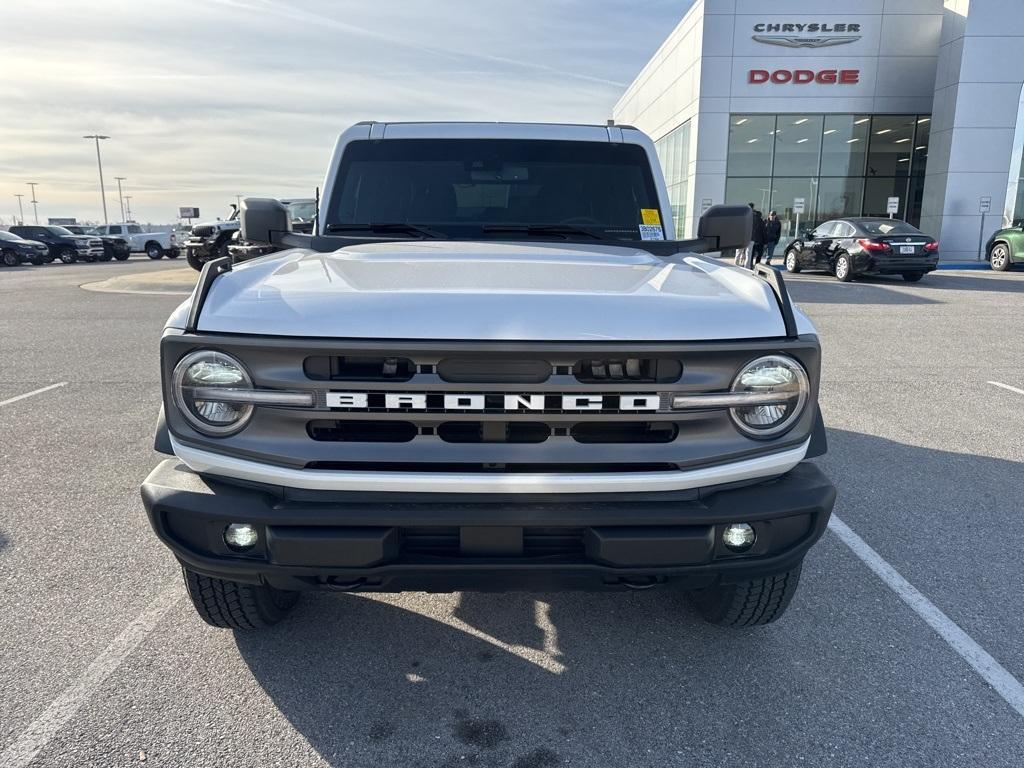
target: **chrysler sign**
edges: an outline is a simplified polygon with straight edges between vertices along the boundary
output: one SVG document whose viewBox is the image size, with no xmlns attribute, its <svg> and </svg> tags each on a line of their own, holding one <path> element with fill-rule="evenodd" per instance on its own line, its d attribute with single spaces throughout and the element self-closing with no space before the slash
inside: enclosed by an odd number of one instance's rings
<svg viewBox="0 0 1024 768">
<path fill-rule="evenodd" d="M 752 39 L 762 43 L 795 48 L 817 48 L 851 43 L 861 39 L 859 23 L 760 23 L 754 25 Z"/>
</svg>

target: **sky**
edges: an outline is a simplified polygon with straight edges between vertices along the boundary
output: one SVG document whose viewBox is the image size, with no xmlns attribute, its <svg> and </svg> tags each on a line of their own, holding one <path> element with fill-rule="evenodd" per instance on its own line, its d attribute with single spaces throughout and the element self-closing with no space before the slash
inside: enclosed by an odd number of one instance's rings
<svg viewBox="0 0 1024 768">
<path fill-rule="evenodd" d="M 121 219 L 115 176 L 121 176 L 136 221 L 172 223 L 180 206 L 198 206 L 203 220 L 225 215 L 237 196 L 310 197 L 322 179 L 337 134 L 359 120 L 495 120 L 604 123 L 620 95 L 687 10 L 688 0 L 475 0 L 68 0 L 0 0 L 0 224 L 11 224 L 19 208 L 15 193 L 24 193 L 25 221 L 32 222 L 29 182 L 36 182 L 40 222 L 51 216 L 103 221 L 94 142 L 80 137 L 97 133 L 112 137 L 101 144 L 109 221 Z"/>
</svg>

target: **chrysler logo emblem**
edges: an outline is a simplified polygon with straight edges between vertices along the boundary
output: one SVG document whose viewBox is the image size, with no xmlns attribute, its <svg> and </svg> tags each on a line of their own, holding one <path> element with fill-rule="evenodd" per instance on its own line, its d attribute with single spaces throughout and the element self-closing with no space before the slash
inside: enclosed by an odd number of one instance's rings
<svg viewBox="0 0 1024 768">
<path fill-rule="evenodd" d="M 854 23 L 760 23 L 753 26 L 752 40 L 762 43 L 794 48 L 819 48 L 845 44 L 855 42 L 861 38 L 860 31 L 860 24 Z M 781 33 L 779 34 L 762 34 L 764 33 Z"/>
</svg>

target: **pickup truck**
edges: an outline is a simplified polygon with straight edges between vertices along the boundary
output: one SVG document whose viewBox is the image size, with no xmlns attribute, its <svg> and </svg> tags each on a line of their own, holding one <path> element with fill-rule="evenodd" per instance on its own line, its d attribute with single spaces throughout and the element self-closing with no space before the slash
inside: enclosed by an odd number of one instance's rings
<svg viewBox="0 0 1024 768">
<path fill-rule="evenodd" d="M 237 206 L 232 203 L 230 217 L 225 220 L 218 219 L 214 221 L 201 222 L 192 226 L 190 233 L 185 242 L 186 259 L 189 265 L 199 272 L 205 263 L 214 259 L 228 257 L 228 249 L 234 237 L 239 231 L 240 223 L 238 219 L 239 210 Z"/>
<path fill-rule="evenodd" d="M 93 233 L 99 236 L 112 236 L 124 239 L 128 243 L 131 253 L 144 253 L 151 259 L 156 260 L 165 257 L 175 260 L 179 255 L 176 234 L 170 231 L 158 231 L 147 232 L 141 225 L 132 223 L 105 224 L 93 228 Z"/>
<path fill-rule="evenodd" d="M 316 229 L 294 233 L 288 209 L 273 199 L 247 199 L 240 214 L 243 239 L 287 248 L 236 267 L 223 258 L 205 264 L 192 296 L 171 314 L 160 342 L 163 401 L 154 447 L 166 455 L 140 489 L 151 527 L 182 565 L 185 586 L 200 617 L 214 627 L 261 628 L 283 619 L 302 591 L 677 589 L 686 592 L 706 620 L 731 627 L 765 624 L 782 616 L 797 589 L 804 555 L 825 530 L 835 500 L 835 487 L 810 459 L 826 452 L 826 436 L 818 403 L 821 351 L 815 327 L 790 300 L 781 273 L 761 264 L 752 272 L 702 255 L 748 247 L 753 217 L 747 206 L 712 206 L 701 217 L 695 240 L 676 241 L 668 194 L 650 138 L 626 126 L 360 122 L 340 135 L 327 173 Z"/>
<path fill-rule="evenodd" d="M 127 260 L 130 256 L 131 250 L 126 240 L 121 236 L 115 235 L 99 234 L 96 226 L 74 224 L 76 225 L 62 225 L 74 234 L 83 235 L 91 235 L 101 238 L 105 254 L 99 259 L 103 261 L 110 261 L 114 259 L 121 261 Z"/>
<path fill-rule="evenodd" d="M 27 240 L 39 241 L 48 247 L 47 260 L 59 259 L 67 265 L 78 261 L 95 262 L 104 256 L 103 242 L 99 237 L 88 235 L 76 235 L 62 226 L 52 225 L 19 225 L 8 228 L 11 233 Z"/>
</svg>

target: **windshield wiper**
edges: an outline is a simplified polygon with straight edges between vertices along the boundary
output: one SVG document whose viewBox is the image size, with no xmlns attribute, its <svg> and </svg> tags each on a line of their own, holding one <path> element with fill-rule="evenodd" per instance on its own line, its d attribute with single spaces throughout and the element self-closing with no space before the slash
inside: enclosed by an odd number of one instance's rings
<svg viewBox="0 0 1024 768">
<path fill-rule="evenodd" d="M 605 240 L 610 238 L 582 227 L 571 225 L 554 224 L 546 225 L 536 224 L 522 225 L 486 224 L 482 226 L 482 231 L 498 233 L 504 232 L 525 234 L 529 236 L 568 235 L 581 235 L 595 239 Z"/>
<path fill-rule="evenodd" d="M 425 238 L 436 239 L 449 237 L 445 234 L 425 226 L 408 223 L 397 222 L 391 223 L 343 224 L 332 224 L 327 226 L 327 232 L 361 231 L 370 232 L 415 234 Z"/>
</svg>

